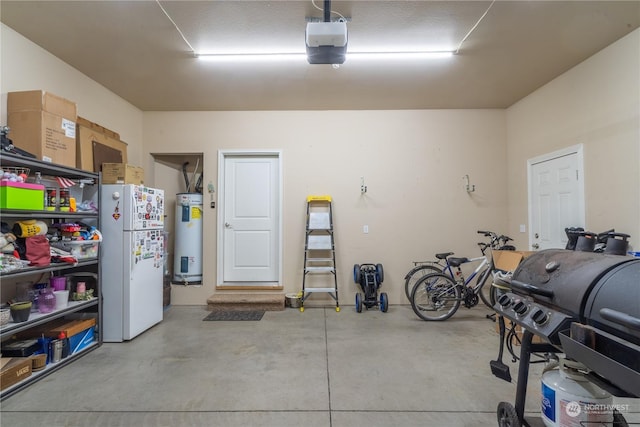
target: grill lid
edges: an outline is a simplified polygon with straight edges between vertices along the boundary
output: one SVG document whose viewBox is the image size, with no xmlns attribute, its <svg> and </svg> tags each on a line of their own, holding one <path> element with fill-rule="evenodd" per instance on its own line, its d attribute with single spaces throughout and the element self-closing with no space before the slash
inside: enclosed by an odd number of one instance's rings
<svg viewBox="0 0 640 427">
<path fill-rule="evenodd" d="M 523 260 L 513 274 L 512 287 L 514 292 L 523 295 L 530 295 L 537 303 L 578 317 L 582 315 L 585 304 L 590 291 L 601 277 L 616 266 L 633 260 L 633 258 L 589 252 L 579 252 L 562 249 L 547 249 L 536 253 Z M 530 286 L 517 286 L 523 283 Z"/>
<path fill-rule="evenodd" d="M 618 266 L 607 273 L 597 284 L 589 295 L 586 304 L 584 314 L 584 322 L 593 326 L 610 332 L 640 346 L 640 260 L 634 258 L 633 260 Z"/>
</svg>

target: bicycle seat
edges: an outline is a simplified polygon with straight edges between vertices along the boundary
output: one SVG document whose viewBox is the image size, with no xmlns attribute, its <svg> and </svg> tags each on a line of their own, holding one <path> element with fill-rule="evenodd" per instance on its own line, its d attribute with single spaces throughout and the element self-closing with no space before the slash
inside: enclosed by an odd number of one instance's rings
<svg viewBox="0 0 640 427">
<path fill-rule="evenodd" d="M 444 260 L 449 256 L 455 254 L 452 252 L 448 252 L 444 253 L 438 253 L 434 256 L 439 259 Z"/>
<path fill-rule="evenodd" d="M 449 258 L 448 261 L 449 265 L 453 266 L 454 267 L 459 267 L 460 265 L 464 263 L 469 262 L 469 259 L 465 257 L 461 258 Z"/>
</svg>

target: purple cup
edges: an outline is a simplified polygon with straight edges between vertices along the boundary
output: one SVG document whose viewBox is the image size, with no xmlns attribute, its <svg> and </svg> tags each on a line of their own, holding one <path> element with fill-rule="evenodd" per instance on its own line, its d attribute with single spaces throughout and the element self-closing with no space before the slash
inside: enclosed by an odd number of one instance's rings
<svg viewBox="0 0 640 427">
<path fill-rule="evenodd" d="M 67 290 L 66 289 L 66 277 L 62 276 L 57 276 L 59 277 L 51 277 L 49 281 L 50 283 L 50 287 L 55 291 Z"/>
</svg>

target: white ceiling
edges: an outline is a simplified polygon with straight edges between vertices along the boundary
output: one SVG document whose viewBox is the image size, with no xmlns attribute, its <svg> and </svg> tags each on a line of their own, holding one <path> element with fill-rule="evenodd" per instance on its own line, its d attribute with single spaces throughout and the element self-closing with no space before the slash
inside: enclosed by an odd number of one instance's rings
<svg viewBox="0 0 640 427">
<path fill-rule="evenodd" d="M 505 108 L 640 26 L 640 1 L 496 1 L 462 46 L 458 55 L 449 58 L 407 62 L 347 62 L 336 70 L 329 65 L 311 65 L 305 62 L 218 64 L 195 58 L 189 47 L 156 1 L 2 1 L 0 5 L 1 21 L 5 24 L 130 102 L 144 111 L 200 110 L 428 109 L 433 108 Z M 196 51 L 264 50 L 303 52 L 306 17 L 322 18 L 323 14 L 309 1 L 165 1 L 161 4 Z M 349 18 L 349 50 L 430 49 L 455 49 L 490 6 L 492 1 L 354 1 L 332 1 L 332 9 Z M 323 7 L 323 0 L 316 0 L 318 6 Z"/>
</svg>

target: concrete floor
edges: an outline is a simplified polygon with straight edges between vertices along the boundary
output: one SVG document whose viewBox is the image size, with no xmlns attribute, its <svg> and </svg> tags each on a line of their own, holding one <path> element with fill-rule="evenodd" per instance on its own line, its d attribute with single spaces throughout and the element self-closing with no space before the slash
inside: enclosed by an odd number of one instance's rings
<svg viewBox="0 0 640 427">
<path fill-rule="evenodd" d="M 431 323 L 419 320 L 408 306 L 392 306 L 386 314 L 374 309 L 358 314 L 351 305 L 338 312 L 333 308 L 307 308 L 302 314 L 296 309 L 266 313 L 261 321 L 209 322 L 201 321 L 208 313 L 204 307 L 176 306 L 166 310 L 164 321 L 130 342 L 120 344 L 108 343 L 75 362 L 0 403 L 0 425 L 6 426 L 217 426 L 374 427 L 378 426 L 493 427 L 497 425 L 495 410 L 500 401 L 514 402 L 516 382 L 507 383 L 492 376 L 488 363 L 496 358 L 498 338 L 484 308 L 462 309 L 446 322 Z M 542 366 L 532 364 L 526 411 L 537 415 L 539 406 L 539 376 Z M 636 399 L 621 401 L 629 405 L 626 420 L 640 423 L 640 405 Z M 513 378 L 517 373 L 517 364 L 510 363 Z"/>
</svg>

